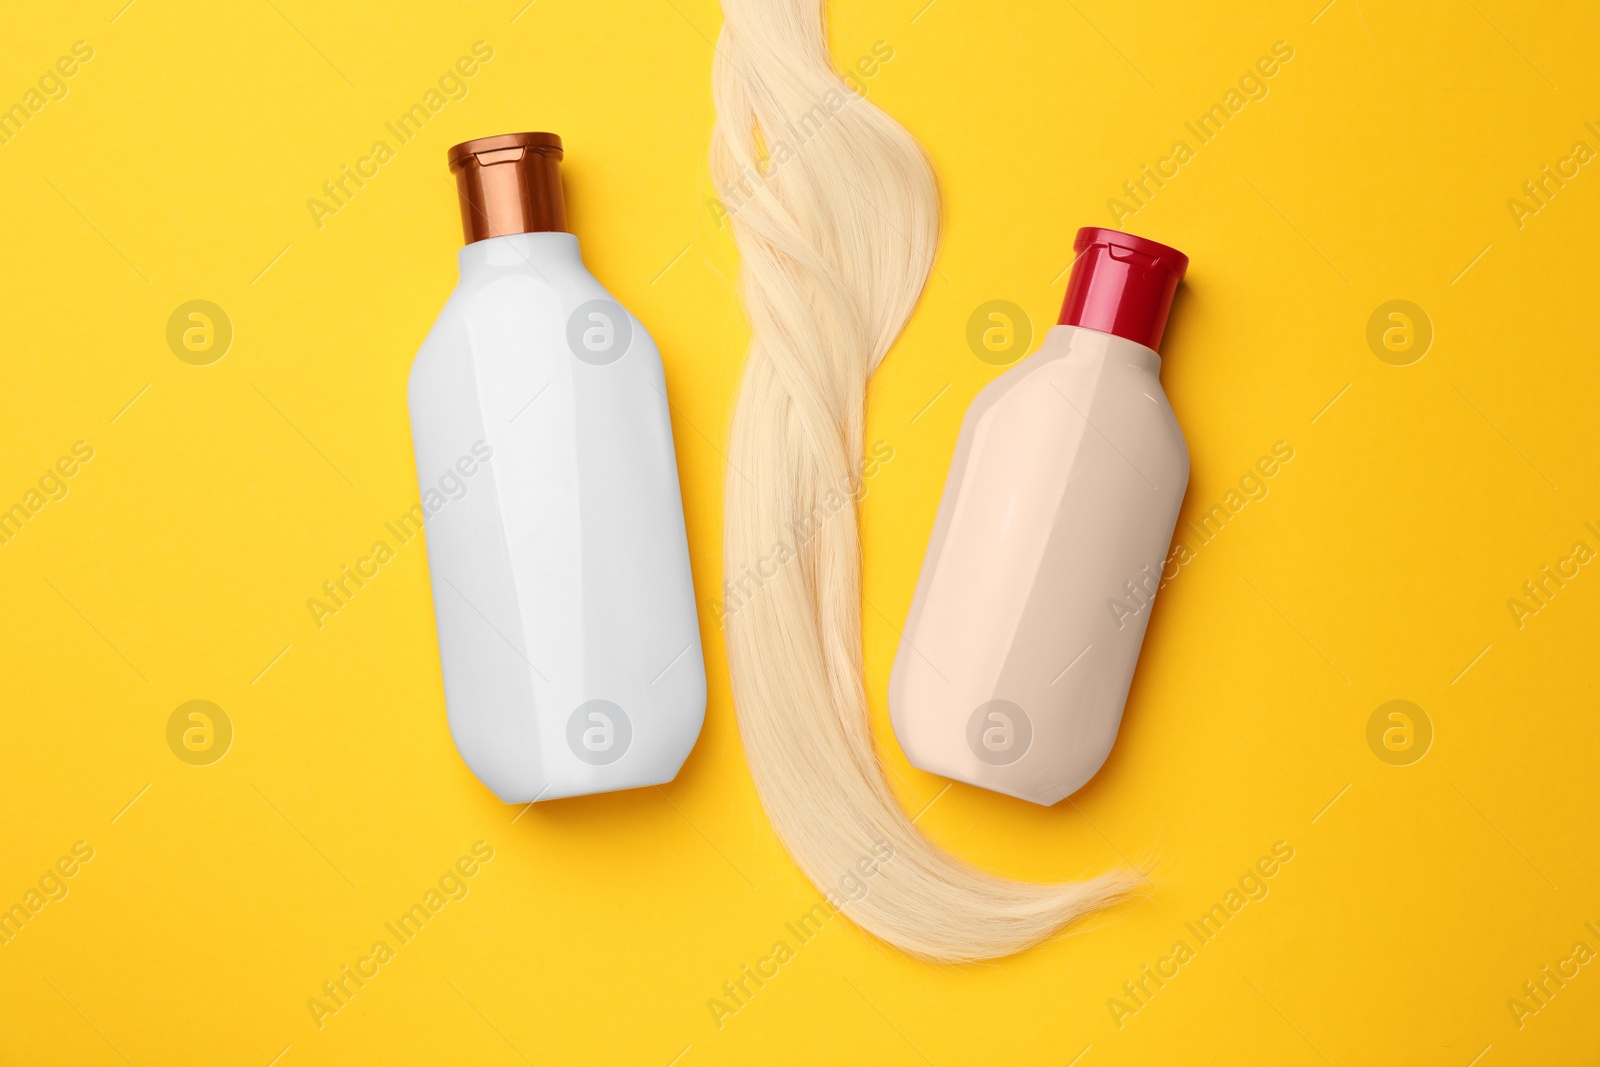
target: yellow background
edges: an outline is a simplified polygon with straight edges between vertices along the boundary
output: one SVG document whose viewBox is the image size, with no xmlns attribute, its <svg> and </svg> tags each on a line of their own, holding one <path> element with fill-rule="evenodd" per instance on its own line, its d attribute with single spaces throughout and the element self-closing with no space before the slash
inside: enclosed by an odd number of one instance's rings
<svg viewBox="0 0 1600 1067">
<path fill-rule="evenodd" d="M 874 721 L 894 785 L 925 831 L 972 861 L 1022 878 L 1075 878 L 1147 853 L 1161 857 L 1158 891 L 1042 948 L 991 964 L 952 969 L 915 963 L 836 919 L 719 1028 L 707 1005 L 818 899 L 771 835 L 741 756 L 716 618 L 723 443 L 744 346 L 730 237 L 708 208 L 709 71 L 720 12 L 711 0 L 546 0 L 430 4 L 106 1 L 9 11 L 0 105 L 17 100 L 79 39 L 95 56 L 0 152 L 4 310 L 0 506 L 10 507 L 80 439 L 96 454 L 0 553 L 4 659 L 0 905 L 18 901 L 79 840 L 95 855 L 0 953 L 0 1061 L 21 1064 L 668 1063 L 994 1063 L 1570 1064 L 1600 1052 L 1600 964 L 1590 963 L 1520 1026 L 1506 1002 L 1600 926 L 1594 671 L 1600 580 L 1591 563 L 1519 630 L 1506 602 L 1600 524 L 1595 304 L 1600 175 L 1592 162 L 1519 228 L 1506 202 L 1581 139 L 1600 149 L 1599 15 L 1591 5 L 1459 0 L 1202 4 L 841 0 L 832 15 L 835 55 L 846 64 L 885 41 L 895 52 L 866 89 L 925 143 L 941 173 L 947 229 L 924 302 L 872 387 L 868 438 L 895 448 L 864 502 L 866 655 Z M 453 283 L 460 230 L 444 150 L 464 138 L 523 128 L 561 133 L 572 222 L 594 273 L 650 327 L 665 357 L 712 692 L 703 736 L 670 786 L 515 809 L 498 803 L 460 763 L 446 729 L 424 552 L 415 541 L 319 631 L 305 603 L 418 498 L 403 390 L 410 359 Z M 1165 344 L 1165 383 L 1194 455 L 1184 520 L 1208 511 L 1277 440 L 1296 455 L 1162 593 L 1114 756 L 1072 803 L 1040 808 L 912 771 L 887 730 L 886 678 L 965 403 L 999 371 L 967 349 L 966 320 L 986 300 L 1014 300 L 1042 333 L 1057 311 L 1077 226 L 1111 223 L 1107 200 L 1184 138 L 1196 156 L 1125 225 L 1193 257 Z M 495 855 L 428 927 L 319 1030 L 307 1005 L 479 840 Z M 339 213 L 316 227 L 306 205 L 480 39 L 495 56 Z M 1280 840 L 1295 859 L 1120 1028 L 1108 1005 Z M 236 336 L 219 363 L 192 367 L 167 348 L 168 315 L 193 298 L 224 307 Z M 1436 336 L 1421 362 L 1391 367 L 1366 345 L 1367 318 L 1392 298 L 1425 308 Z M 1436 734 L 1421 762 L 1392 767 L 1367 747 L 1368 717 L 1391 698 L 1420 705 Z M 195 698 L 221 705 L 236 734 L 219 763 L 187 766 L 167 746 L 168 717 Z M 1278 40 L 1295 55 L 1207 146 L 1184 131 Z"/>
</svg>

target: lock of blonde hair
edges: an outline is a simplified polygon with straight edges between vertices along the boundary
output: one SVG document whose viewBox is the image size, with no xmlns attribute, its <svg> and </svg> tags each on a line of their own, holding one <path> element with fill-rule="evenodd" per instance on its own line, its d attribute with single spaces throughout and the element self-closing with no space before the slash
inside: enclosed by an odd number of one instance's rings
<svg viewBox="0 0 1600 1067">
<path fill-rule="evenodd" d="M 1020 951 L 1129 891 L 1138 875 L 1119 870 L 1082 883 L 1041 884 L 1004 879 L 950 856 L 919 833 L 889 790 L 870 732 L 863 679 L 861 568 L 857 510 L 867 381 L 908 321 L 930 273 L 939 231 L 939 195 L 931 165 L 910 133 L 846 85 L 829 60 L 821 0 L 721 0 L 725 18 L 714 60 L 715 127 L 710 164 L 741 255 L 740 287 L 751 335 L 727 456 L 724 567 L 730 593 L 726 619 L 729 664 L 741 736 L 755 784 L 771 823 L 802 872 L 818 887 L 832 887 L 889 846 L 894 859 L 879 864 L 861 899 L 841 901 L 841 913 L 878 938 L 925 959 L 958 963 Z"/>
</svg>

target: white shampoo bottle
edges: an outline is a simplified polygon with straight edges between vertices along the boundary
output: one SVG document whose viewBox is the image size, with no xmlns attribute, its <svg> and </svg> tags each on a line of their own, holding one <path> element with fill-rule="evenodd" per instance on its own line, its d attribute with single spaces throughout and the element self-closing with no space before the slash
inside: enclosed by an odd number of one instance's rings
<svg viewBox="0 0 1600 1067">
<path fill-rule="evenodd" d="M 460 280 L 412 365 L 409 400 L 448 719 L 456 746 L 472 772 L 503 801 L 520 803 L 658 784 L 672 780 L 698 737 L 706 702 L 706 682 L 662 362 L 649 333 L 587 272 L 566 222 L 559 173 L 561 140 L 545 132 L 474 139 L 451 149 L 467 243 L 459 254 Z"/>
<path fill-rule="evenodd" d="M 1038 350 L 983 388 L 966 413 L 891 677 L 888 700 L 894 732 L 913 766 L 1043 805 L 1056 804 L 1086 783 L 1107 759 L 1116 736 L 1190 472 L 1186 444 L 1159 380 L 1158 344 L 1188 257 L 1164 245 L 1113 230 L 1085 228 L 1075 238 L 1076 258 L 1060 318 Z"/>
</svg>

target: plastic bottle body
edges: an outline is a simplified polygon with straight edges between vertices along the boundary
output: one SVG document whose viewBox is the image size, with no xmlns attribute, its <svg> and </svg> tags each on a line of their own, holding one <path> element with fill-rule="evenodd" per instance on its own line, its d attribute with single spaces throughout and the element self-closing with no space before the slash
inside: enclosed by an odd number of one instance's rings
<svg viewBox="0 0 1600 1067">
<path fill-rule="evenodd" d="M 449 725 L 458 750 L 476 776 L 502 800 L 521 803 L 671 781 L 696 741 L 705 713 L 706 683 L 662 364 L 652 338 L 584 268 L 573 234 L 541 232 L 499 236 L 469 244 L 460 252 L 461 280 L 412 365 L 409 399 Z"/>
<path fill-rule="evenodd" d="M 892 674 L 889 697 L 892 727 L 911 762 L 919 768 L 1044 805 L 1055 804 L 1085 784 L 1103 764 L 1115 739 L 1188 478 L 1188 449 L 1159 381 L 1160 356 L 1140 343 L 1080 326 L 1055 326 L 1038 351 L 993 381 L 975 398 L 966 415 Z"/>
</svg>

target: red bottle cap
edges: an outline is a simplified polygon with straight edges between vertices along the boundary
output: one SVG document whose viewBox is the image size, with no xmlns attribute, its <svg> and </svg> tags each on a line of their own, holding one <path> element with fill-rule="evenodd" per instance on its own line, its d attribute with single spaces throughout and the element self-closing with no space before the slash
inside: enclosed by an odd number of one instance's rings
<svg viewBox="0 0 1600 1067">
<path fill-rule="evenodd" d="M 1175 292 L 1188 267 L 1188 256 L 1168 246 L 1116 230 L 1085 226 L 1078 231 L 1073 246 L 1078 255 L 1073 266 L 1058 324 L 1084 327 L 1131 340 L 1155 351 L 1159 347 Z"/>
</svg>

